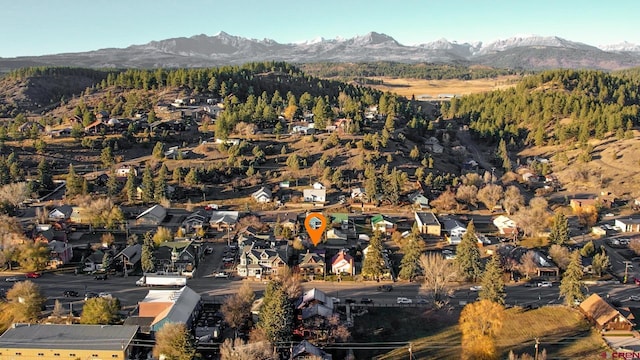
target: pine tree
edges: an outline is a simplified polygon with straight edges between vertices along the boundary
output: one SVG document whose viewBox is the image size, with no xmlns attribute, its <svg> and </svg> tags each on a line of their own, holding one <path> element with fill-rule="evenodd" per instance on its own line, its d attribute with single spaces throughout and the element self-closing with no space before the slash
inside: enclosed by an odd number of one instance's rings
<svg viewBox="0 0 640 360">
<path fill-rule="evenodd" d="M 154 147 L 152 151 L 152 156 L 157 159 L 162 159 L 164 156 L 164 144 L 161 142 L 157 142 Z"/>
<path fill-rule="evenodd" d="M 403 248 L 404 254 L 400 264 L 400 268 L 399 277 L 402 279 L 411 281 L 419 274 L 420 270 L 420 256 L 422 253 L 422 248 L 419 244 L 423 241 L 417 238 L 413 234 Z"/>
<path fill-rule="evenodd" d="M 142 191 L 142 201 L 147 203 L 153 200 L 154 190 L 154 186 L 153 175 L 150 167 L 147 163 L 143 172 L 141 187 Z"/>
<path fill-rule="evenodd" d="M 581 286 L 581 281 L 583 274 L 581 261 L 581 257 L 578 251 L 574 251 L 571 256 L 571 260 L 563 276 L 560 287 L 560 295 L 564 297 L 566 305 L 573 306 L 576 301 L 580 301 L 584 299 L 584 295 Z"/>
<path fill-rule="evenodd" d="M 506 295 L 504 287 L 503 272 L 500 260 L 500 256 L 498 253 L 494 253 L 487 265 L 482 277 L 482 288 L 479 295 L 480 299 L 485 299 L 503 305 L 505 304 L 505 299 Z"/>
<path fill-rule="evenodd" d="M 130 204 L 134 201 L 136 193 L 136 179 L 133 171 L 130 171 L 127 176 L 127 180 L 125 185 L 125 189 L 127 197 L 127 200 Z"/>
<path fill-rule="evenodd" d="M 168 170 L 165 164 L 162 164 L 155 181 L 154 190 L 154 200 L 158 201 L 167 197 L 166 191 L 167 185 L 167 180 Z"/>
<path fill-rule="evenodd" d="M 375 231 L 372 237 L 371 237 L 366 256 L 364 258 L 362 270 L 362 275 L 367 278 L 378 279 L 382 276 L 384 268 L 384 261 L 382 256 L 382 252 L 383 248 L 381 235 L 379 231 Z"/>
<path fill-rule="evenodd" d="M 155 260 L 153 254 L 153 241 L 149 242 L 145 241 L 142 246 L 141 257 L 141 265 L 143 273 L 153 272 L 155 269 Z"/>
<path fill-rule="evenodd" d="M 549 240 L 552 244 L 564 245 L 568 242 L 569 238 L 569 229 L 568 220 L 562 212 L 559 212 L 554 215 L 550 231 Z"/>
<path fill-rule="evenodd" d="M 456 262 L 462 275 L 464 276 L 467 281 L 475 281 L 481 272 L 480 252 L 478 246 L 477 238 L 473 221 L 470 221 L 467 227 L 467 231 L 463 236 L 460 243 L 457 247 L 456 256 Z"/>
<path fill-rule="evenodd" d="M 196 185 L 199 183 L 199 179 L 198 172 L 196 168 L 191 168 L 190 170 L 184 178 L 185 184 L 191 187 Z"/>
<path fill-rule="evenodd" d="M 119 188 L 119 184 L 116 175 L 113 173 L 111 173 L 108 178 L 106 185 L 108 195 L 110 196 L 114 196 L 118 194 Z"/>
<path fill-rule="evenodd" d="M 37 169 L 38 173 L 38 180 L 41 186 L 45 189 L 53 189 L 53 178 L 49 164 L 43 157 L 38 165 Z"/>
<path fill-rule="evenodd" d="M 281 283 L 272 281 L 267 284 L 264 295 L 263 302 L 260 313 L 257 327 L 263 331 L 267 338 L 272 343 L 278 343 L 288 341 L 292 338 L 294 321 L 292 304 L 289 301 Z"/>
<path fill-rule="evenodd" d="M 82 177 L 76 174 L 75 170 L 72 164 L 70 164 L 68 173 L 66 177 L 66 196 L 71 197 L 82 193 Z"/>
</svg>

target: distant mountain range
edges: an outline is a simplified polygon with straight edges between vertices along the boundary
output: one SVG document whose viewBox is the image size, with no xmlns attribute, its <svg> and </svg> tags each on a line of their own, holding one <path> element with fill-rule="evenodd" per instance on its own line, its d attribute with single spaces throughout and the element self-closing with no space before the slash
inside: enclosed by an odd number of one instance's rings
<svg viewBox="0 0 640 360">
<path fill-rule="evenodd" d="M 426 62 L 433 63 L 450 63 L 488 66 L 502 68 L 534 70 L 554 68 L 571 68 L 613 70 L 640 66 L 640 45 L 628 43 L 599 47 L 555 37 L 542 37 L 538 36 L 516 37 L 489 43 L 460 44 L 443 39 L 413 46 L 402 45 L 390 36 L 374 32 L 347 39 L 321 39 L 292 44 L 282 44 L 270 39 L 257 40 L 236 36 L 221 32 L 213 36 L 198 35 L 187 38 L 183 37 L 151 42 L 143 45 L 133 45 L 126 48 L 109 48 L 85 52 L 10 58 L 0 58 L 0 72 L 27 66 L 67 66 L 97 68 L 150 68 L 205 67 L 240 64 L 248 62 L 274 60 L 295 63 L 328 62 L 362 62 L 385 61 L 408 63 Z"/>
</svg>

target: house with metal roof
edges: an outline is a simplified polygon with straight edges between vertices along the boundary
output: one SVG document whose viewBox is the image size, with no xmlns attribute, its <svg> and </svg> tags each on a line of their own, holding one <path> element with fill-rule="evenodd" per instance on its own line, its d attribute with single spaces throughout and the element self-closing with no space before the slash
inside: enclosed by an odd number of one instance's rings
<svg viewBox="0 0 640 360">
<path fill-rule="evenodd" d="M 201 308 L 201 296 L 193 290 L 186 286 L 178 290 L 150 290 L 144 299 L 139 302 L 139 317 L 153 317 L 150 329 L 152 332 L 156 332 L 160 329 L 167 323 L 181 323 L 185 324 L 187 328 L 191 328 Z"/>
<path fill-rule="evenodd" d="M 442 226 L 435 214 L 432 212 L 415 212 L 414 216 L 416 221 L 416 225 L 421 233 L 436 236 L 441 236 Z"/>
<path fill-rule="evenodd" d="M 70 325 L 48 324 L 14 324 L 0 336 L 0 359 L 54 359 L 58 358 L 73 359 L 127 359 L 135 357 L 135 350 L 133 346 L 133 341 L 138 331 L 138 326 L 130 325 L 86 325 L 76 324 Z"/>
<path fill-rule="evenodd" d="M 220 231 L 229 229 L 232 230 L 234 229 L 239 217 L 239 211 L 212 211 L 211 216 L 209 221 L 210 227 Z"/>
<path fill-rule="evenodd" d="M 136 224 L 141 225 L 158 225 L 162 223 L 167 216 L 167 212 L 165 208 L 160 205 L 154 205 L 154 206 L 146 210 L 136 217 Z"/>
</svg>

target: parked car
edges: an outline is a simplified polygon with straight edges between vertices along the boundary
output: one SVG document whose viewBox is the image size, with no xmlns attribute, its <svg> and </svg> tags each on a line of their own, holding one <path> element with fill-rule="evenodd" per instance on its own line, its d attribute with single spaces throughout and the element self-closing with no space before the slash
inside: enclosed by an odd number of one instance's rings
<svg viewBox="0 0 640 360">
<path fill-rule="evenodd" d="M 482 286 L 478 285 L 475 285 L 470 287 L 470 291 L 480 291 L 482 290 Z"/>
<path fill-rule="evenodd" d="M 348 304 L 355 304 L 356 302 L 356 300 L 348 298 L 348 299 L 345 300 L 345 303 Z"/>
<path fill-rule="evenodd" d="M 207 255 L 212 254 L 213 252 L 213 248 L 209 247 L 205 248 L 204 254 Z"/>
<path fill-rule="evenodd" d="M 29 272 L 24 275 L 28 278 L 37 278 L 41 277 L 41 274 L 36 272 Z"/>
<path fill-rule="evenodd" d="M 98 297 L 98 293 L 94 292 L 89 292 L 85 293 L 85 299 L 84 299 L 85 301 L 91 298 L 96 298 Z"/>
<path fill-rule="evenodd" d="M 65 290 L 63 294 L 64 294 L 64 297 L 78 297 L 79 295 L 80 294 L 76 291 L 72 290 Z"/>
<path fill-rule="evenodd" d="M 214 278 L 227 278 L 230 276 L 225 272 L 219 272 L 214 275 Z"/>
<path fill-rule="evenodd" d="M 629 298 L 630 301 L 640 301 L 640 295 L 631 295 Z"/>
<path fill-rule="evenodd" d="M 339 298 L 335 297 L 331 297 L 331 301 L 335 304 L 337 304 L 341 303 L 341 300 Z"/>
<path fill-rule="evenodd" d="M 103 298 L 111 298 L 113 297 L 110 293 L 106 292 L 100 292 L 98 295 L 98 297 Z"/>
<path fill-rule="evenodd" d="M 416 303 L 419 304 L 427 304 L 428 302 L 428 300 L 427 299 L 418 297 L 417 299 L 416 297 Z"/>
<path fill-rule="evenodd" d="M 221 260 L 224 262 L 232 262 L 236 259 L 232 257 L 226 257 Z"/>
<path fill-rule="evenodd" d="M 4 280 L 7 282 L 17 282 L 21 280 L 14 276 L 10 277 L 9 277 Z"/>
<path fill-rule="evenodd" d="M 552 282 L 548 281 L 543 281 L 538 283 L 538 287 L 552 287 Z"/>
<path fill-rule="evenodd" d="M 368 298 L 362 298 L 360 301 L 361 304 L 373 304 L 374 301 L 372 299 Z"/>
<path fill-rule="evenodd" d="M 397 300 L 397 304 L 412 304 L 412 300 L 408 298 L 404 297 L 398 297 Z"/>
<path fill-rule="evenodd" d="M 393 288 L 392 285 L 380 285 L 382 286 L 378 286 L 377 291 L 388 292 L 392 291 Z"/>
<path fill-rule="evenodd" d="M 107 274 L 96 274 L 94 277 L 95 280 L 107 280 Z"/>
</svg>

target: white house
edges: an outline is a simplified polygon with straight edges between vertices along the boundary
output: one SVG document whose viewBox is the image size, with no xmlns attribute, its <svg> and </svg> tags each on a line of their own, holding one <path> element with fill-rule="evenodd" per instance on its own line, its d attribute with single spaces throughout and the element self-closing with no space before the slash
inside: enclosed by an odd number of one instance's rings
<svg viewBox="0 0 640 360">
<path fill-rule="evenodd" d="M 345 274 L 355 275 L 354 258 L 346 252 L 342 250 L 331 259 L 331 272 L 334 274 L 342 274 L 347 273 Z"/>
<path fill-rule="evenodd" d="M 252 194 L 252 197 L 259 203 L 267 203 L 271 201 L 272 199 L 272 193 L 270 189 L 264 186 Z"/>
<path fill-rule="evenodd" d="M 316 183 L 313 183 L 312 187 L 314 188 L 312 189 L 320 190 L 325 189 L 325 187 L 322 183 L 318 182 L 314 182 Z"/>
<path fill-rule="evenodd" d="M 493 220 L 493 224 L 498 228 L 500 234 L 504 235 L 507 234 L 513 234 L 514 231 L 517 231 L 517 227 L 515 221 L 514 221 L 508 217 L 503 215 L 500 215 Z"/>
<path fill-rule="evenodd" d="M 388 218 L 383 215 L 376 215 L 371 218 L 372 231 L 376 231 L 389 232 L 393 231 L 395 224 Z"/>
<path fill-rule="evenodd" d="M 366 195 L 364 189 L 357 187 L 359 188 L 353 188 L 351 191 L 351 198 L 353 199 L 357 199 L 364 198 Z"/>
<path fill-rule="evenodd" d="M 56 208 L 49 212 L 48 216 L 49 220 L 57 221 L 61 220 L 65 220 L 69 219 L 73 211 L 73 210 L 72 206 L 68 205 L 63 205 L 61 206 Z"/>
<path fill-rule="evenodd" d="M 303 192 L 303 197 L 305 202 L 325 202 L 326 200 L 326 190 L 324 189 L 304 189 Z"/>
<path fill-rule="evenodd" d="M 446 218 L 441 221 L 445 233 L 448 241 L 452 245 L 456 245 L 460 243 L 462 239 L 462 237 L 466 232 L 466 228 L 461 223 L 454 219 Z"/>
</svg>

